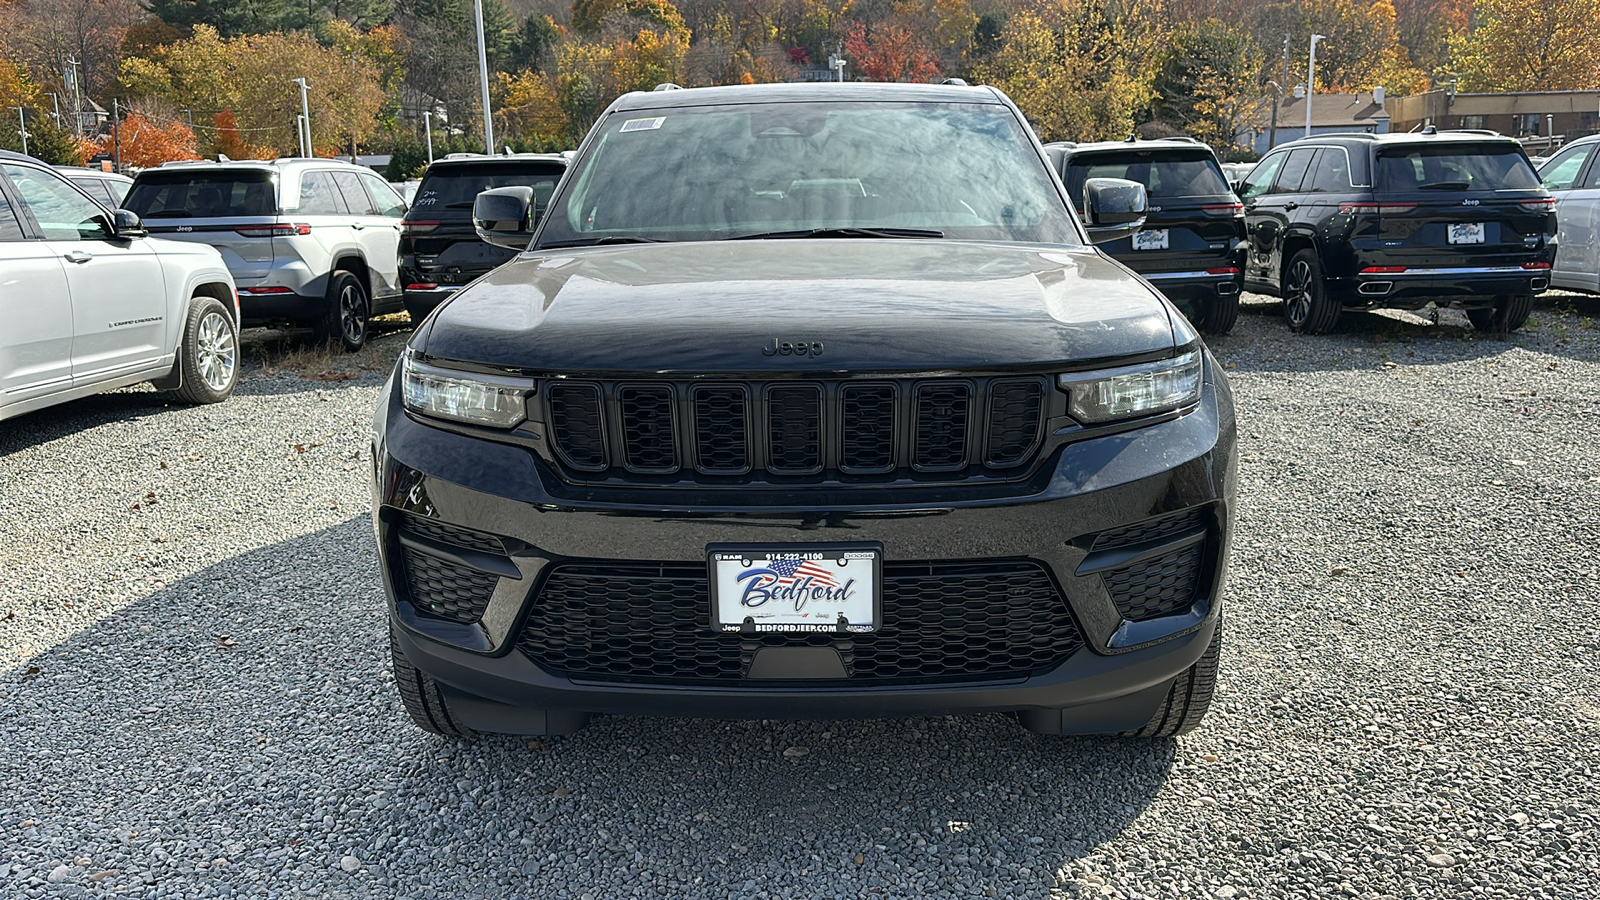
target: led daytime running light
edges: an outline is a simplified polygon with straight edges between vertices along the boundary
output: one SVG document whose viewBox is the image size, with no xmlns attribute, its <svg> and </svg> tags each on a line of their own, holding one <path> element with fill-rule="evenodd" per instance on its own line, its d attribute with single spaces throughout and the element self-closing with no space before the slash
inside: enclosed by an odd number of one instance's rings
<svg viewBox="0 0 1600 900">
<path fill-rule="evenodd" d="M 1080 373 L 1066 373 L 1058 376 L 1058 384 L 1069 393 L 1069 408 L 1073 417 L 1083 423 L 1096 424 L 1151 415 L 1183 408 L 1198 401 L 1202 387 L 1203 366 L 1200 351 L 1194 350 L 1170 359 L 1117 369 Z"/>
<path fill-rule="evenodd" d="M 514 427 L 526 418 L 527 398 L 536 390 L 532 381 L 445 369 L 418 362 L 413 351 L 407 351 L 402 368 L 403 396 L 406 408 L 417 414 L 477 425 L 508 429 Z"/>
</svg>

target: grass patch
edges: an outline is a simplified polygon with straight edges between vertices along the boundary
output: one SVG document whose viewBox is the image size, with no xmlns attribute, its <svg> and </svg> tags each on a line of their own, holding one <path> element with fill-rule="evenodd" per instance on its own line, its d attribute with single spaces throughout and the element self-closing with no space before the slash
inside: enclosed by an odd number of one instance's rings
<svg viewBox="0 0 1600 900">
<path fill-rule="evenodd" d="M 304 333 L 265 329 L 248 329 L 241 336 L 246 357 L 266 375 L 290 374 L 310 380 L 326 382 L 341 382 L 390 371 L 410 336 L 412 329 L 409 317 L 402 313 L 377 317 L 371 321 L 368 341 L 360 351 L 347 352 L 337 340 L 315 343 Z"/>
</svg>

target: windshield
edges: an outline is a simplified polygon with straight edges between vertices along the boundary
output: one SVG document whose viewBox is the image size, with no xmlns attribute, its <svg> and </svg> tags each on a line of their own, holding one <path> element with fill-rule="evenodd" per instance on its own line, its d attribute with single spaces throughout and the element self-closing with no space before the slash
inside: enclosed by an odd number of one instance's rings
<svg viewBox="0 0 1600 900">
<path fill-rule="evenodd" d="M 545 223 L 539 246 L 568 246 L 626 240 L 709 240 L 769 234 L 797 237 L 814 230 L 860 229 L 883 234 L 1065 244 L 1082 242 L 1046 169 L 1014 114 L 998 104 L 838 102 L 749 104 L 626 112 L 609 115 Z"/>
<path fill-rule="evenodd" d="M 1083 185 L 1087 178 L 1117 178 L 1135 181 L 1146 186 L 1150 198 L 1216 197 L 1229 194 L 1230 188 L 1217 162 L 1207 154 L 1161 154 L 1153 152 L 1111 154 L 1073 157 L 1067 169 L 1066 186 L 1075 206 L 1083 203 Z"/>
<path fill-rule="evenodd" d="M 264 169 L 226 172 L 157 172 L 141 174 L 121 205 L 145 219 L 186 217 L 203 218 L 255 216 L 272 216 L 278 213 L 272 173 Z"/>
<path fill-rule="evenodd" d="M 1380 150 L 1375 190 L 1385 192 L 1403 192 L 1421 190 L 1532 190 L 1540 188 L 1539 178 L 1521 152 L 1515 147 L 1444 145 Z"/>
<path fill-rule="evenodd" d="M 480 191 L 509 186 L 527 186 L 533 188 L 537 205 L 541 210 L 547 205 L 555 187 L 565 170 L 564 166 L 547 162 L 538 164 L 497 162 L 447 165 L 427 170 L 417 192 L 412 207 L 420 213 L 432 213 L 444 209 L 470 210 L 476 196 Z"/>
</svg>

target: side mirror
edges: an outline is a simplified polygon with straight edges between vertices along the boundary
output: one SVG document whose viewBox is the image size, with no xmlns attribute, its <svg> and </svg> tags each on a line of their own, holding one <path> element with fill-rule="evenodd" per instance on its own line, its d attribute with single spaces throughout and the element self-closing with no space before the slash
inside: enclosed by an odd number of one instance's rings
<svg viewBox="0 0 1600 900">
<path fill-rule="evenodd" d="M 135 213 L 129 210 L 119 208 L 112 212 L 112 232 L 119 239 L 126 239 L 147 237 L 148 233 L 139 216 Z"/>
<path fill-rule="evenodd" d="M 1084 182 L 1084 220 L 1092 242 L 1103 243 L 1135 233 L 1143 226 L 1147 212 L 1147 192 L 1143 185 L 1130 180 L 1110 178 L 1090 178 Z"/>
<path fill-rule="evenodd" d="M 474 200 L 473 215 L 475 229 L 480 239 L 493 245 L 521 251 L 527 247 L 535 226 L 533 188 L 525 186 L 511 186 L 481 191 Z"/>
</svg>

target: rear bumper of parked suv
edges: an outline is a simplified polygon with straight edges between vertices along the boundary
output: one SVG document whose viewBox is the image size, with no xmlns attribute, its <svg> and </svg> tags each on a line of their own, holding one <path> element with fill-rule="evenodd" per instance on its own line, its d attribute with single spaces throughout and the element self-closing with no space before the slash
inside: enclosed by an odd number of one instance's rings
<svg viewBox="0 0 1600 900">
<path fill-rule="evenodd" d="M 1330 288 L 1344 298 L 1346 305 L 1404 305 L 1394 302 L 1412 300 L 1422 303 L 1440 300 L 1470 303 L 1474 300 L 1488 301 L 1499 295 L 1540 294 L 1550 286 L 1550 261 L 1538 260 L 1526 264 L 1475 266 L 1411 267 L 1388 265 L 1365 267 L 1354 276 L 1328 279 Z"/>
<path fill-rule="evenodd" d="M 1235 427 L 1225 385 L 1209 384 L 1198 407 L 1166 422 L 1062 446 L 1010 496 L 956 500 L 936 486 L 755 491 L 573 488 L 532 451 L 431 426 L 406 414 L 390 388 L 375 423 L 375 522 L 392 627 L 405 657 L 441 683 L 464 724 L 482 730 L 545 734 L 578 726 L 586 713 L 783 718 L 833 718 L 1013 711 L 1032 729 L 1065 733 L 1105 733 L 1139 728 L 1151 718 L 1174 679 L 1204 654 L 1217 626 L 1234 491 Z M 766 640 L 712 632 L 706 584 L 706 545 L 842 542 L 881 543 L 884 562 L 884 623 L 876 634 Z M 781 678 L 762 679 L 757 658 L 778 645 L 821 649 L 835 669 L 808 670 L 808 656 Z"/>
</svg>

